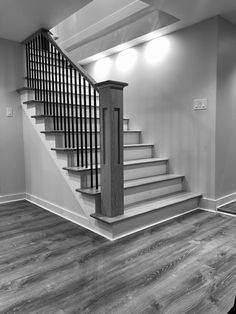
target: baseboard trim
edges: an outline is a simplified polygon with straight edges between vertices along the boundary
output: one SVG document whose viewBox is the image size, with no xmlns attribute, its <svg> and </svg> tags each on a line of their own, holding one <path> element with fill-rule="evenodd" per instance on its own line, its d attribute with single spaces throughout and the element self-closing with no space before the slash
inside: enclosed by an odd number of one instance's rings
<svg viewBox="0 0 236 314">
<path fill-rule="evenodd" d="M 217 203 L 217 208 L 222 206 L 225 205 L 226 205 L 234 201 L 236 201 L 236 192 L 229 194 L 217 199 L 216 201 Z"/>
<path fill-rule="evenodd" d="M 12 194 L 0 196 L 0 204 L 8 203 L 23 200 L 25 199 L 26 195 L 25 193 L 18 193 L 16 194 Z"/>
<path fill-rule="evenodd" d="M 221 197 L 217 199 L 206 198 L 202 198 L 200 202 L 200 206 L 199 207 L 204 210 L 208 210 L 216 212 L 218 208 L 224 205 L 226 205 L 234 201 L 236 201 L 236 192 L 229 194 Z"/>
<path fill-rule="evenodd" d="M 209 198 L 205 198 L 203 197 L 200 201 L 199 207 L 202 209 L 210 210 L 212 211 L 216 211 L 216 200 L 214 199 Z"/>
<path fill-rule="evenodd" d="M 65 208 L 52 203 L 42 199 L 38 197 L 28 193 L 26 193 L 25 198 L 25 199 L 31 203 L 36 205 L 46 210 L 74 223 L 80 226 L 109 240 L 112 240 L 112 237 L 110 237 L 102 233 L 97 230 L 90 227 L 89 226 L 89 221 L 87 218 L 73 212 Z"/>
</svg>

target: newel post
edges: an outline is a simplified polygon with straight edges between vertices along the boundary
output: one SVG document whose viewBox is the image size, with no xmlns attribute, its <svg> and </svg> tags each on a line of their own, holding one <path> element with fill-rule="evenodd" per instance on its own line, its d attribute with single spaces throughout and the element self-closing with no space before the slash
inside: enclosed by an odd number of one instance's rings
<svg viewBox="0 0 236 314">
<path fill-rule="evenodd" d="M 104 81 L 95 85 L 99 88 L 100 121 L 100 143 L 101 151 L 100 149 L 101 169 L 101 205 L 100 214 L 108 217 L 112 217 L 120 215 L 124 213 L 124 191 L 123 187 L 124 183 L 123 168 L 123 88 L 129 84 L 115 81 Z"/>
</svg>

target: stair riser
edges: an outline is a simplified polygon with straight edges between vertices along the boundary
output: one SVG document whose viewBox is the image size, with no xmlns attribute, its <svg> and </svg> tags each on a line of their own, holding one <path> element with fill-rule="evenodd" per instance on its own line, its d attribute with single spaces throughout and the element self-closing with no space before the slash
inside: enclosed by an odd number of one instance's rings
<svg viewBox="0 0 236 314">
<path fill-rule="evenodd" d="M 139 133 L 124 133 L 124 145 L 131 144 L 139 144 L 140 142 L 140 138 Z M 58 148 L 64 148 L 65 146 L 65 135 L 63 134 L 59 134 L 61 135 L 55 135 L 55 147 Z M 92 146 L 94 146 L 95 142 L 95 135 L 96 134 L 92 133 Z M 87 136 L 87 144 L 88 142 L 90 147 L 90 133 L 88 133 Z M 68 142 L 69 137 L 72 144 L 73 137 L 71 133 L 70 136 L 66 136 Z M 98 134 L 97 139 L 97 145 L 100 145 L 100 134 Z M 85 143 L 85 134 L 83 134 L 83 143 Z M 74 141 L 76 147 L 76 137 L 74 134 Z M 80 139 L 81 141 L 80 132 L 79 134 L 79 146 L 80 144 Z"/>
<path fill-rule="evenodd" d="M 36 119 L 42 121 L 43 124 L 45 120 L 45 131 L 50 131 L 54 130 L 54 127 L 53 118 L 44 118 L 40 119 Z M 125 119 L 123 121 L 123 129 L 124 131 L 128 131 L 128 121 L 129 120 Z M 92 131 L 96 130 L 95 129 L 95 121 L 96 120 L 92 119 Z M 97 119 L 97 131 L 101 130 L 100 129 L 100 121 L 101 120 Z M 66 118 L 66 129 L 68 129 L 68 118 Z M 81 121 L 83 122 L 82 125 L 83 131 L 84 129 L 84 119 Z M 76 125 L 76 118 L 74 118 L 74 125 Z M 72 122 L 72 117 L 70 120 L 70 126 Z M 63 127 L 64 125 L 64 118 L 63 120 Z M 80 127 L 80 120 L 79 122 L 79 129 Z"/>
<path fill-rule="evenodd" d="M 44 131 L 50 131 L 54 130 L 54 125 L 53 118 L 47 117 L 43 117 L 41 118 L 37 118 L 37 122 L 45 125 Z M 123 129 L 124 131 L 128 131 L 129 129 L 128 125 L 128 121 L 129 120 L 125 119 L 123 121 Z M 92 119 L 92 131 L 96 130 L 95 129 L 95 121 L 96 120 Z M 98 133 L 100 129 L 100 123 L 98 118 L 97 120 L 97 129 Z M 68 129 L 68 120 L 66 117 L 66 129 Z M 81 121 L 83 122 L 82 125 L 83 131 L 84 129 L 84 119 Z M 76 127 L 76 120 L 74 117 L 74 124 Z M 72 117 L 70 120 L 70 124 L 71 126 Z M 79 122 L 79 130 L 80 128 L 80 120 Z M 63 128 L 64 126 L 64 119 L 63 121 Z M 34 112 L 33 115 L 35 114 Z"/>
<path fill-rule="evenodd" d="M 178 215 L 183 214 L 198 207 L 199 198 L 192 198 L 194 199 L 187 200 L 183 202 L 172 205 L 141 215 L 140 215 L 116 224 L 112 226 L 112 232 L 114 237 L 123 235 L 134 232 L 136 230 L 144 229 L 154 224 Z"/>
<path fill-rule="evenodd" d="M 180 192 L 182 189 L 182 180 L 181 178 L 179 179 L 168 180 L 164 181 L 140 186 L 138 187 L 134 187 L 126 189 L 125 188 L 124 195 L 124 201 L 125 205 L 127 205 L 138 202 L 138 201 L 147 200 L 151 198 L 153 198 L 166 195 L 172 193 L 176 192 Z"/>
<path fill-rule="evenodd" d="M 152 158 L 153 150 L 152 146 L 148 147 L 130 148 L 124 148 L 124 160 L 132 160 L 139 159 Z M 76 152 L 69 152 L 67 153 L 68 157 L 68 167 L 77 166 Z M 98 151 L 98 161 L 100 161 L 100 154 Z M 95 159 L 95 154 L 93 152 L 93 163 Z M 90 165 L 90 154 L 88 157 L 88 162 Z"/>
<path fill-rule="evenodd" d="M 167 170 L 167 163 L 165 162 L 158 162 L 156 163 L 144 165 L 135 165 L 131 167 L 129 166 L 124 166 L 124 180 L 140 179 L 144 177 L 156 175 L 161 175 L 166 174 Z M 83 173 L 83 172 L 78 173 L 76 172 L 69 172 L 69 176 L 73 177 L 75 181 L 76 180 L 80 179 L 81 175 L 83 178 L 83 186 L 86 187 L 90 187 L 91 185 L 91 176 L 90 172 Z M 100 170 L 99 168 L 98 172 L 99 186 L 100 184 Z M 95 175 L 93 175 L 93 182 L 95 182 Z M 95 174 L 95 170 L 93 170 L 93 174 Z"/>
</svg>

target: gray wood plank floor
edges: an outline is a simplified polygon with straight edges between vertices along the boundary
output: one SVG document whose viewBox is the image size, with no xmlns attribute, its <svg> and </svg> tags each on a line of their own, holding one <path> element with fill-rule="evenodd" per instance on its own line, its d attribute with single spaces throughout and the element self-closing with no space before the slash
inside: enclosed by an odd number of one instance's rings
<svg viewBox="0 0 236 314">
<path fill-rule="evenodd" d="M 0 205 L 0 313 L 94 313 L 98 314 L 115 313 L 151 313 L 178 314 L 213 313 L 226 314 L 232 306 L 236 291 L 236 219 L 224 215 L 205 212 L 199 210 L 164 224 L 153 227 L 115 242 L 110 242 L 97 235 L 25 201 Z"/>
</svg>

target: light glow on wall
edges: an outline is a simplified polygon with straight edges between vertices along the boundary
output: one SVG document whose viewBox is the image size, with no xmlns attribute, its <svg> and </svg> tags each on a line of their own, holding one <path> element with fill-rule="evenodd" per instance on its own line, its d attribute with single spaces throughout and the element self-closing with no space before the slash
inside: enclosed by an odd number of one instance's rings
<svg viewBox="0 0 236 314">
<path fill-rule="evenodd" d="M 120 71 L 125 72 L 129 71 L 134 65 L 136 61 L 137 57 L 137 52 L 134 48 L 130 48 L 120 52 L 117 58 L 116 63 L 117 67 Z"/>
<path fill-rule="evenodd" d="M 149 42 L 146 47 L 145 52 L 145 57 L 147 61 L 148 62 L 152 64 L 157 63 L 163 60 L 167 54 L 169 50 L 170 46 L 170 44 L 169 40 L 165 37 L 159 37 Z"/>
<path fill-rule="evenodd" d="M 105 57 L 105 58 L 100 59 L 97 61 L 96 61 L 94 69 L 94 74 L 97 80 L 101 80 L 106 79 L 109 73 L 111 68 L 111 64 L 112 62 L 110 58 L 109 57 Z"/>
</svg>

